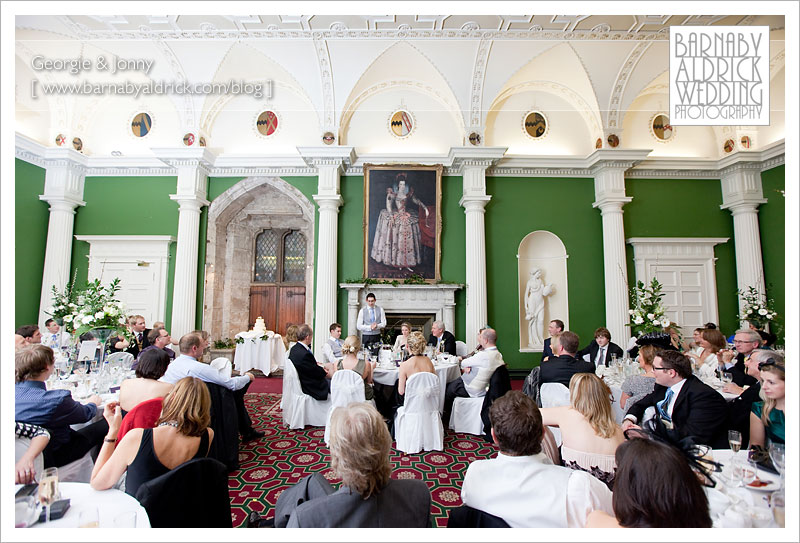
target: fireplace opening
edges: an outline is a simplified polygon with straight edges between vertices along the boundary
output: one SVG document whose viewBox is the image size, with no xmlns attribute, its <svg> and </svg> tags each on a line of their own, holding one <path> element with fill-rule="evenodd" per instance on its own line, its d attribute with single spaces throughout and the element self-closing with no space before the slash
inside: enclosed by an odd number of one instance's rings
<svg viewBox="0 0 800 543">
<path fill-rule="evenodd" d="M 435 314 L 431 313 L 386 312 L 387 325 L 383 333 L 384 341 L 393 346 L 396 338 L 401 332 L 401 327 L 404 322 L 410 323 L 413 331 L 421 331 L 427 340 L 431 332 L 431 326 L 435 319 Z"/>
</svg>

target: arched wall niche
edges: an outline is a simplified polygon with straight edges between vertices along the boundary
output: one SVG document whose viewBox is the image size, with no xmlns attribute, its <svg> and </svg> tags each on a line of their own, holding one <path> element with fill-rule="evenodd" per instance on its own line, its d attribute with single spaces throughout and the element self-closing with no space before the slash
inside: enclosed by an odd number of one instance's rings
<svg viewBox="0 0 800 543">
<path fill-rule="evenodd" d="M 523 238 L 518 249 L 518 269 L 520 344 L 520 352 L 542 352 L 544 339 L 548 338 L 547 325 L 551 319 L 561 319 L 565 324 L 565 330 L 569 329 L 568 283 L 567 276 L 567 254 L 564 244 L 558 236 L 548 231 L 539 230 L 530 233 Z M 540 334 L 531 333 L 532 313 L 536 313 L 537 299 L 541 296 L 538 302 L 543 302 L 543 308 L 539 313 L 538 325 L 542 328 Z M 539 277 L 534 276 L 539 269 Z"/>
<path fill-rule="evenodd" d="M 313 312 L 314 228 L 315 206 L 299 190 L 279 177 L 247 177 L 215 199 L 209 207 L 207 246 L 205 267 L 204 328 L 215 338 L 233 337 L 249 327 L 250 291 L 253 276 L 256 236 L 265 229 L 276 228 L 299 230 L 306 238 L 305 322 L 312 322 Z M 282 334 L 284 330 L 274 330 Z"/>
</svg>

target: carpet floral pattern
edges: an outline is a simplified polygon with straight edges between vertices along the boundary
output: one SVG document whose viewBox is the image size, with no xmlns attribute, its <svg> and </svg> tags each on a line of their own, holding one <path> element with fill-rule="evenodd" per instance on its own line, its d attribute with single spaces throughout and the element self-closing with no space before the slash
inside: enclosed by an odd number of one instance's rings
<svg viewBox="0 0 800 543">
<path fill-rule="evenodd" d="M 254 426 L 267 434 L 261 440 L 241 445 L 239 455 L 240 469 L 229 474 L 233 527 L 243 526 L 250 512 L 255 511 L 268 518 L 274 517 L 274 507 L 280 493 L 311 473 L 320 472 L 334 485 L 340 482 L 331 472 L 327 446 L 323 441 L 324 427 L 307 427 L 303 430 L 289 430 L 282 424 L 280 405 L 281 394 L 258 393 L 245 395 L 245 402 L 253 420 Z M 461 505 L 460 495 L 461 483 L 467 468 L 473 460 L 493 457 L 497 451 L 496 447 L 485 442 L 481 436 L 445 432 L 444 451 L 430 451 L 406 456 L 393 448 L 391 458 L 392 478 L 420 479 L 428 485 L 432 498 L 431 514 L 436 526 L 445 527 L 450 508 Z"/>
</svg>

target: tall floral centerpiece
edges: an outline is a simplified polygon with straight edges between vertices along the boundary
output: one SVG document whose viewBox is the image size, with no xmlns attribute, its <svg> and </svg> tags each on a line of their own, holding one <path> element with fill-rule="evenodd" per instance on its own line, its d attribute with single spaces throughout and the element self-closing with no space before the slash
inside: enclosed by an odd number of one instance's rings
<svg viewBox="0 0 800 543">
<path fill-rule="evenodd" d="M 59 292 L 55 285 L 52 286 L 52 305 L 45 309 L 45 313 L 49 315 L 58 322 L 59 326 L 64 326 L 68 331 L 72 331 L 69 326 L 65 326 L 64 317 L 72 314 L 77 307 L 75 303 L 75 292 L 76 270 L 70 283 L 67 284 L 62 292 Z"/>
<path fill-rule="evenodd" d="M 751 286 L 744 290 L 737 291 L 741 302 L 741 312 L 739 318 L 743 321 L 748 321 L 761 330 L 767 330 L 770 324 L 776 323 L 778 315 L 774 310 L 774 300 L 763 295 L 755 288 Z M 775 333 L 775 330 L 770 330 Z"/>
<path fill-rule="evenodd" d="M 647 333 L 661 331 L 671 325 L 671 321 L 665 316 L 665 311 L 662 301 L 663 297 L 662 286 L 654 276 L 648 287 L 641 281 L 637 282 L 636 286 L 630 289 L 630 300 L 632 309 L 629 310 L 631 331 L 637 336 Z"/>
<path fill-rule="evenodd" d="M 64 326 L 67 331 L 74 333 L 76 337 L 88 332 L 101 341 L 102 346 L 101 365 L 104 360 L 107 339 L 114 333 L 127 334 L 124 304 L 116 299 L 116 293 L 120 290 L 119 279 L 115 278 L 106 286 L 102 285 L 99 279 L 89 282 L 83 291 L 73 292 L 74 301 L 67 304 L 71 312 L 63 315 Z"/>
</svg>

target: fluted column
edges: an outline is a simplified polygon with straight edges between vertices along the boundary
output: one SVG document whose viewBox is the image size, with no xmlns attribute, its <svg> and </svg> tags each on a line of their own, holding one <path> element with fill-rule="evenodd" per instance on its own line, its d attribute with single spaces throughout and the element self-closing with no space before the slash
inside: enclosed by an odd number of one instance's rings
<svg viewBox="0 0 800 543">
<path fill-rule="evenodd" d="M 41 288 L 38 324 L 43 329 L 45 321 L 51 316 L 44 312 L 52 303 L 52 289 L 54 285 L 60 292 L 71 279 L 71 263 L 72 239 L 76 207 L 86 205 L 82 200 L 85 178 L 85 157 L 74 151 L 63 149 L 55 149 L 50 152 L 58 156 L 44 161 L 46 170 L 44 193 L 39 198 L 49 204 L 49 220 Z"/>
<path fill-rule="evenodd" d="M 488 321 L 486 266 L 485 215 L 485 207 L 492 197 L 486 193 L 486 170 L 504 156 L 506 148 L 490 147 L 458 147 L 451 149 L 449 154 L 452 161 L 450 170 L 462 173 L 463 194 L 459 204 L 465 211 L 466 233 L 465 246 L 466 304 L 465 343 L 470 351 L 475 347 L 477 333 L 480 328 L 487 325 Z"/>
<path fill-rule="evenodd" d="M 752 285 L 761 295 L 766 295 L 758 215 L 758 205 L 768 202 L 763 196 L 760 173 L 761 163 L 739 163 L 722 170 L 721 184 L 723 199 L 722 209 L 728 209 L 733 217 L 735 251 L 738 289 L 745 290 Z"/>
<path fill-rule="evenodd" d="M 605 297 L 605 325 L 610 332 L 614 342 L 623 346 L 627 344 L 630 332 L 626 325 L 629 321 L 629 310 L 628 287 L 624 228 L 622 207 L 633 199 L 625 195 L 625 187 L 624 172 L 634 164 L 628 160 L 599 160 L 592 168 L 592 173 L 595 180 L 595 201 L 592 206 L 601 210 L 603 238 L 604 277 Z"/>
<path fill-rule="evenodd" d="M 200 218 L 202 207 L 210 204 L 206 198 L 207 190 L 207 168 L 211 160 L 210 154 L 203 148 L 189 148 L 185 149 L 160 149 L 154 150 L 161 160 L 174 167 L 177 172 L 177 191 L 169 197 L 179 205 L 178 229 L 175 264 L 171 326 L 170 333 L 177 338 L 196 328 L 197 301 L 198 287 L 197 283 L 198 269 Z"/>
<path fill-rule="evenodd" d="M 313 346 L 315 355 L 319 361 L 323 358 L 322 348 L 329 335 L 329 326 L 337 320 L 337 277 L 338 255 L 338 211 L 343 202 L 340 193 L 340 177 L 346 166 L 352 164 L 355 158 L 353 147 L 329 147 L 297 148 L 306 164 L 317 169 L 318 175 L 318 193 L 312 196 L 319 209 L 319 216 L 316 267 L 316 291 L 314 297 L 315 306 L 313 324 L 314 335 Z"/>
</svg>

